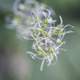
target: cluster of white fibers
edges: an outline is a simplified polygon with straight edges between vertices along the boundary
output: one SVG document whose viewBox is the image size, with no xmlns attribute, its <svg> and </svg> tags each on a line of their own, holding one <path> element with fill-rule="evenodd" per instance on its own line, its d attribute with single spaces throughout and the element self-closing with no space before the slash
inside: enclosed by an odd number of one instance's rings
<svg viewBox="0 0 80 80">
<path fill-rule="evenodd" d="M 70 30 L 66 30 L 67 27 L 72 26 L 68 24 L 69 25 L 63 25 L 63 21 L 61 16 L 59 16 L 60 24 L 55 25 L 57 22 L 58 21 L 53 18 L 55 15 L 53 14 L 55 14 L 53 10 L 46 5 L 44 4 L 38 3 L 37 1 L 29 0 L 24 0 L 23 2 L 20 0 L 16 0 L 13 7 L 14 17 L 12 21 L 12 25 L 16 27 L 16 29 L 18 37 L 23 39 L 30 40 L 33 42 L 32 47 L 32 51 L 27 51 L 27 54 L 30 54 L 32 58 L 32 59 L 36 60 L 40 60 L 42 61 L 40 69 L 42 72 L 43 68 L 44 63 L 45 63 L 49 66 L 53 61 L 53 63 L 57 60 L 57 56 L 60 52 L 62 46 L 65 42 L 63 40 L 65 35 L 68 33 L 73 32 Z"/>
</svg>

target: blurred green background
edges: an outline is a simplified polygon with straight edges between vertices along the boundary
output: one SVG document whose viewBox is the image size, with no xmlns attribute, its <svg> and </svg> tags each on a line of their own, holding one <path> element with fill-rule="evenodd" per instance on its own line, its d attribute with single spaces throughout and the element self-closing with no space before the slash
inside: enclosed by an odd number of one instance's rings
<svg viewBox="0 0 80 80">
<path fill-rule="evenodd" d="M 37 0 L 40 2 L 45 3 L 54 9 L 57 15 L 61 15 L 63 19 L 64 23 L 64 24 L 68 24 L 68 23 L 74 26 L 75 26 L 73 30 L 75 32 L 70 34 L 65 37 L 66 43 L 64 46 L 64 47 L 66 50 L 66 51 L 61 53 L 58 57 L 58 60 L 55 65 L 51 65 L 50 67 L 46 67 L 46 65 L 45 64 L 43 72 L 40 72 L 39 67 L 40 69 L 40 62 L 36 61 L 34 61 L 28 56 L 26 56 L 25 55 L 25 51 L 30 49 L 31 45 L 30 43 L 25 41 L 26 40 L 18 40 L 16 37 L 16 32 L 15 30 L 7 29 L 6 26 L 7 26 L 5 21 L 5 17 L 8 16 L 12 16 L 12 7 L 15 0 L 0 0 L 0 80 L 27 80 L 25 79 L 21 78 L 15 79 L 15 76 L 13 76 L 13 71 L 11 76 L 10 69 L 8 69 L 9 71 L 10 72 L 6 71 L 7 68 L 3 71 L 4 68 L 1 68 L 6 65 L 4 65 L 1 67 L 2 63 L 9 65 L 11 64 L 9 63 L 5 63 L 5 61 L 10 60 L 11 60 L 10 57 L 12 58 L 13 54 L 16 56 L 17 54 L 25 57 L 26 63 L 28 63 L 30 69 L 29 70 L 26 75 L 27 79 L 28 80 L 80 80 L 80 0 Z M 9 67 L 8 65 L 7 67 Z"/>
</svg>

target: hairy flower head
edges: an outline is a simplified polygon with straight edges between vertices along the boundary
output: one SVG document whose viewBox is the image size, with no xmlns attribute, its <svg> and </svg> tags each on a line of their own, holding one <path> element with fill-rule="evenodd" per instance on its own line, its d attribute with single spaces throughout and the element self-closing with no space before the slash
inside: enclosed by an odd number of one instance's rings
<svg viewBox="0 0 80 80">
<path fill-rule="evenodd" d="M 55 24 L 57 23 L 57 19 L 54 19 L 55 15 L 55 12 L 50 8 L 46 5 L 44 4 L 38 3 L 37 1 L 29 0 L 31 1 L 25 0 L 23 1 L 25 2 L 21 2 L 20 0 L 17 0 L 14 5 L 13 9 L 14 13 L 14 20 L 13 18 L 12 23 L 15 27 L 16 25 L 17 35 L 21 38 L 23 38 L 27 40 L 32 40 L 33 44 L 32 45 L 32 51 L 27 51 L 27 53 L 31 55 L 32 59 L 39 60 L 41 60 L 42 61 L 40 69 L 42 72 L 43 68 L 43 66 L 45 62 L 48 66 L 52 64 L 50 63 L 54 63 L 57 59 L 57 56 L 60 52 L 62 46 L 65 42 L 64 40 L 64 36 L 68 33 L 73 32 L 70 30 L 66 31 L 68 30 L 66 28 L 72 25 L 67 24 L 69 25 L 64 25 L 63 22 L 62 18 L 60 15 L 59 18 L 60 23 L 59 24 Z"/>
</svg>

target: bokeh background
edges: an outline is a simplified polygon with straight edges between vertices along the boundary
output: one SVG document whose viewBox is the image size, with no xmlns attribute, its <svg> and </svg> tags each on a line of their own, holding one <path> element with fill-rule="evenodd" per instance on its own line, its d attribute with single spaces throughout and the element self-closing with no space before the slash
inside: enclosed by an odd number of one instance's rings
<svg viewBox="0 0 80 80">
<path fill-rule="evenodd" d="M 60 53 L 62 54 L 58 55 L 58 60 L 55 65 L 52 65 L 49 67 L 48 68 L 45 64 L 43 72 L 40 72 L 39 67 L 40 69 L 40 62 L 36 61 L 34 61 L 29 57 L 31 56 L 26 55 L 26 53 L 25 52 L 30 49 L 31 45 L 32 44 L 28 41 L 27 43 L 25 40 L 21 40 L 17 39 L 16 34 L 16 30 L 14 29 L 9 29 L 5 26 L 8 26 L 5 19 L 7 16 L 11 16 L 13 15 L 12 11 L 12 7 L 15 0 L 0 0 L 0 80 L 80 80 L 80 0 L 37 0 L 40 2 L 44 3 L 48 5 L 54 9 L 57 15 L 61 15 L 64 21 L 64 24 L 68 24 L 68 23 L 76 27 L 73 28 L 74 33 L 70 34 L 65 37 L 66 43 L 66 45 L 64 45 L 64 48 L 67 50 Z"/>
</svg>

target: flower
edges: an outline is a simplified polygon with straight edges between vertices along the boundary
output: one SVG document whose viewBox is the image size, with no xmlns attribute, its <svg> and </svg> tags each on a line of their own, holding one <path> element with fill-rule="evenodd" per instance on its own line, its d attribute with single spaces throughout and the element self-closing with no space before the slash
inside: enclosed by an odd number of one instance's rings
<svg viewBox="0 0 80 80">
<path fill-rule="evenodd" d="M 63 25 L 63 20 L 61 16 L 59 16 L 60 22 L 60 24 L 55 25 L 57 22 L 57 20 L 53 18 L 55 16 L 55 12 L 50 8 L 46 5 L 45 4 L 41 4 L 36 1 L 30 0 L 28 3 L 28 0 L 24 0 L 23 4 L 22 2 L 21 4 L 20 0 L 17 0 L 14 5 L 13 9 L 14 15 L 14 19 L 12 20 L 12 24 L 16 26 L 17 35 L 21 38 L 28 40 L 32 40 L 33 44 L 32 45 L 32 51 L 27 51 L 27 54 L 30 54 L 32 58 L 32 59 L 37 60 L 38 60 L 42 61 L 40 69 L 42 72 L 43 68 L 43 66 L 45 62 L 48 66 L 55 62 L 56 62 L 58 54 L 59 54 L 62 46 L 65 42 L 64 40 L 64 36 L 68 33 L 73 32 L 70 30 L 67 31 L 66 28 L 70 26 L 72 27 L 72 25 Z"/>
</svg>

